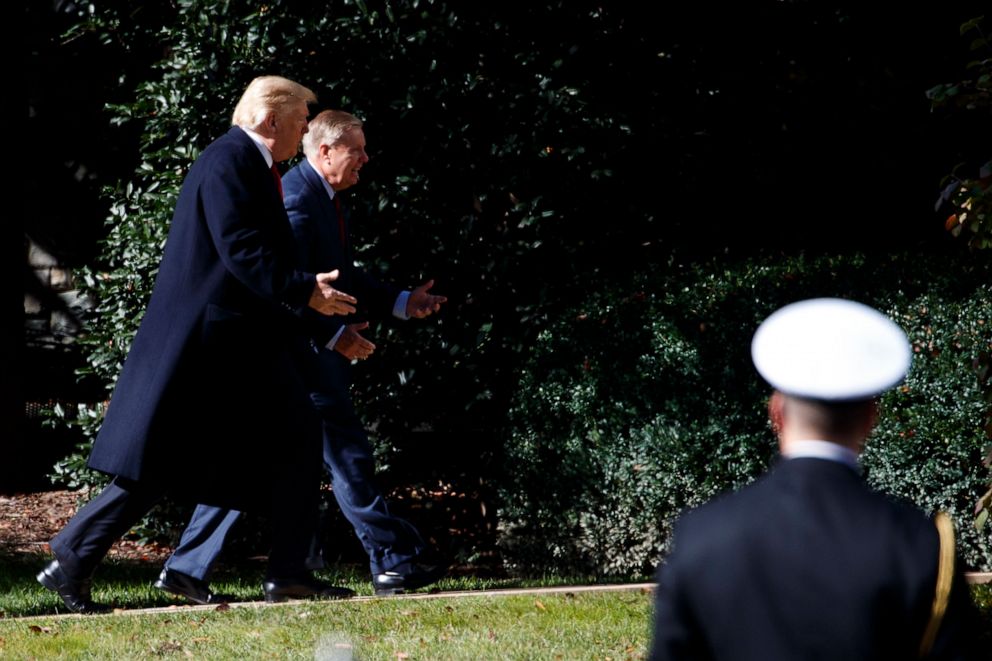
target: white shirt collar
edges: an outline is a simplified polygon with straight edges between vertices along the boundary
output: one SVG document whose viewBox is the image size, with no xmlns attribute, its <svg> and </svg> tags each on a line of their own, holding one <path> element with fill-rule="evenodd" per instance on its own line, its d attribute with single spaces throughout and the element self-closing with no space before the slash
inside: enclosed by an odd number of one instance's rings
<svg viewBox="0 0 992 661">
<path fill-rule="evenodd" d="M 781 454 L 785 459 L 804 458 L 816 458 L 845 464 L 859 471 L 858 454 L 851 450 L 835 443 L 819 440 L 800 440 L 790 443 L 788 451 Z"/>
<path fill-rule="evenodd" d="M 326 191 L 332 200 L 333 200 L 335 196 L 335 192 L 334 190 L 314 164 L 309 161 L 309 159 L 306 159 L 306 163 L 316 172 Z"/>
<path fill-rule="evenodd" d="M 263 141 L 262 137 L 257 133 L 250 129 L 243 127 L 239 127 L 244 131 L 257 147 L 265 160 L 267 167 L 271 168 L 274 161 L 272 153 Z"/>
</svg>

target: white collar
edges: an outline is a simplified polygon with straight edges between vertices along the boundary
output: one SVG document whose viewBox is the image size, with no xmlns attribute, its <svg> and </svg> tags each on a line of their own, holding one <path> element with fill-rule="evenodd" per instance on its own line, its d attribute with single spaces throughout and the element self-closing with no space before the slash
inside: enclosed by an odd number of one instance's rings
<svg viewBox="0 0 992 661">
<path fill-rule="evenodd" d="M 327 181 L 321 173 L 314 164 L 309 161 L 309 159 L 305 159 L 307 164 L 312 168 L 317 175 L 323 185 L 325 190 L 328 194 L 333 201 L 335 196 L 335 192 L 333 188 Z"/>
<path fill-rule="evenodd" d="M 827 441 L 810 439 L 790 442 L 788 451 L 781 454 L 785 459 L 806 458 L 817 458 L 844 464 L 860 471 L 858 454 L 846 447 Z"/>
<path fill-rule="evenodd" d="M 264 142 L 262 137 L 257 133 L 249 128 L 239 127 L 244 131 L 257 147 L 265 160 L 267 167 L 271 168 L 274 162 L 273 156 L 271 152 Z"/>
</svg>

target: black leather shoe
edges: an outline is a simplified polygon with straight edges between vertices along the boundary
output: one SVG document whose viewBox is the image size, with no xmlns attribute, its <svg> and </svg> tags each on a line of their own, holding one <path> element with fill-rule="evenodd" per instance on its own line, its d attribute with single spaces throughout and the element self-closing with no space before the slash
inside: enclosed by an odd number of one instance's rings
<svg viewBox="0 0 992 661">
<path fill-rule="evenodd" d="M 67 608 L 73 612 L 83 614 L 105 613 L 111 610 L 109 606 L 93 602 L 91 598 L 91 581 L 89 577 L 82 579 L 76 579 L 69 576 L 63 569 L 56 558 L 40 572 L 36 576 L 39 583 L 47 589 L 58 594 Z"/>
<path fill-rule="evenodd" d="M 207 582 L 174 570 L 163 568 L 158 579 L 153 583 L 154 587 L 184 598 L 197 604 L 214 604 L 228 601 L 228 598 L 212 593 Z"/>
<path fill-rule="evenodd" d="M 418 563 L 407 563 L 390 571 L 373 575 L 372 579 L 375 595 L 380 596 L 386 596 L 400 594 L 429 585 L 437 581 L 445 575 L 447 569 L 442 565 L 430 565 Z"/>
<path fill-rule="evenodd" d="M 266 602 L 273 603 L 282 602 L 291 599 L 298 599 L 310 597 L 329 599 L 344 599 L 353 597 L 355 593 L 349 589 L 330 585 L 313 578 L 304 577 L 295 579 L 286 579 L 268 578 L 263 583 L 263 590 Z"/>
</svg>

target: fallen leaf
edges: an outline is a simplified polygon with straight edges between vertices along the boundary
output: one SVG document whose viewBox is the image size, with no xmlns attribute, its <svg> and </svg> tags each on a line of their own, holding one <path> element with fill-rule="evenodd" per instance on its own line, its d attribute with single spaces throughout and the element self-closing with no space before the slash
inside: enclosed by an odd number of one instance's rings
<svg viewBox="0 0 992 661">
<path fill-rule="evenodd" d="M 535 606 L 540 610 L 545 611 L 547 610 L 543 603 L 539 600 L 535 600 Z"/>
<path fill-rule="evenodd" d="M 445 611 L 448 612 L 453 612 L 454 610 L 454 608 L 452 606 L 448 605 L 449 606 L 445 606 Z"/>
<path fill-rule="evenodd" d="M 401 611 L 400 614 L 404 616 L 415 616 L 417 612 L 410 610 L 406 610 L 408 611 Z"/>
<path fill-rule="evenodd" d="M 408 654 L 404 652 L 397 652 L 396 654 L 396 658 L 401 660 L 410 658 Z"/>
<path fill-rule="evenodd" d="M 157 655 L 164 655 L 173 652 L 178 652 L 183 649 L 181 644 L 176 641 L 169 641 L 163 643 L 157 647 L 153 646 L 151 648 L 152 652 Z"/>
<path fill-rule="evenodd" d="M 222 612 L 231 610 L 231 606 L 226 602 L 221 602 L 223 603 L 218 604 L 214 610 L 217 611 Z"/>
</svg>

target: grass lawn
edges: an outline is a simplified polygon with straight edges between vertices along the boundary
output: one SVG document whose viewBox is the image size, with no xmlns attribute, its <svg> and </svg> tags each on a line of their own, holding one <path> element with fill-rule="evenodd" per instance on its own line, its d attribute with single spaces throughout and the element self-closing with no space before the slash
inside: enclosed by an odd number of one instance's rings
<svg viewBox="0 0 992 661">
<path fill-rule="evenodd" d="M 207 659 L 520 659 L 643 659 L 649 639 L 650 595 L 638 592 L 580 593 L 537 596 L 480 595 L 457 598 L 406 600 L 385 598 L 366 601 L 312 602 L 266 607 L 237 607 L 225 611 L 181 609 L 166 613 L 55 617 L 0 621 L 0 657 L 7 659 L 60 658 L 121 659 L 164 657 Z"/>
<path fill-rule="evenodd" d="M 384 598 L 360 601 L 304 602 L 265 607 L 248 605 L 224 610 L 180 608 L 161 613 L 141 614 L 124 611 L 109 615 L 51 617 L 62 609 L 59 598 L 35 583 L 34 576 L 48 557 L 16 555 L 0 559 L 0 659 L 46 659 L 50 658 L 125 659 L 159 657 L 210 659 L 531 659 L 640 659 L 645 654 L 649 633 L 651 595 L 637 591 L 598 593 L 581 592 L 535 596 L 486 595 L 410 600 Z M 94 599 L 126 609 L 182 604 L 150 586 L 160 568 L 150 563 L 104 562 L 94 579 Z M 261 600 L 261 569 L 245 568 L 219 572 L 211 584 L 214 590 L 240 601 Z M 443 591 L 560 585 L 590 582 L 585 579 L 529 581 L 464 577 L 445 579 L 436 586 Z M 372 593 L 366 569 L 355 568 L 322 573 L 321 577 L 367 596 Z"/>
<path fill-rule="evenodd" d="M 539 595 L 486 594 L 426 599 L 385 598 L 331 602 L 315 601 L 269 606 L 251 605 L 201 609 L 178 607 L 155 613 L 123 611 L 107 615 L 54 617 L 62 607 L 58 597 L 38 586 L 33 577 L 48 558 L 43 556 L 0 556 L 0 659 L 130 659 L 162 657 L 208 659 L 310 659 L 343 661 L 351 659 L 430 659 L 624 660 L 644 658 L 650 637 L 651 597 L 647 591 L 573 592 Z M 104 562 L 95 578 L 94 598 L 126 610 L 182 603 L 150 587 L 159 569 L 155 563 Z M 219 572 L 211 586 L 241 602 L 261 600 L 261 568 L 241 568 Z M 444 592 L 591 583 L 584 578 L 531 581 L 463 577 L 446 579 L 436 586 Z M 323 578 L 367 596 L 372 593 L 366 569 L 358 567 L 320 574 Z M 992 584 L 972 587 L 972 593 L 985 619 L 992 611 Z M 992 644 L 991 624 L 981 631 L 982 639 Z"/>
</svg>

